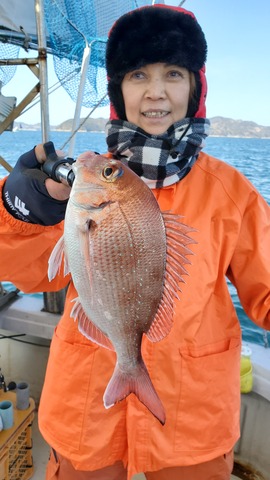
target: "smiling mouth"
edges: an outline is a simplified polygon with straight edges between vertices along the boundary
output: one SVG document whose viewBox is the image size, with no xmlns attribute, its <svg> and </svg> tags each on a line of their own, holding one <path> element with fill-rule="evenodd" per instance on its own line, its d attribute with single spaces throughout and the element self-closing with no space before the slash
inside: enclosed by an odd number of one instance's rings
<svg viewBox="0 0 270 480">
<path fill-rule="evenodd" d="M 148 118 L 161 118 L 166 116 L 169 112 L 167 111 L 148 111 L 146 112 L 142 112 L 143 116 L 147 117 Z"/>
</svg>

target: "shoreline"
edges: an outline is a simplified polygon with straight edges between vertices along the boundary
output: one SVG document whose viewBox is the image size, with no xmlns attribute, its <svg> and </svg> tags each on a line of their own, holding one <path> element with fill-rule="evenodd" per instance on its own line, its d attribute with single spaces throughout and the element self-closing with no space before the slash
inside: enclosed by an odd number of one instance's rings
<svg viewBox="0 0 270 480">
<path fill-rule="evenodd" d="M 270 140 L 270 135 L 268 136 L 254 136 L 248 135 L 244 136 L 238 135 L 218 135 L 213 133 L 213 134 L 210 133 L 208 138 L 232 138 L 251 139 L 266 140 Z M 9 132 L 9 133 L 28 132 L 41 132 L 41 128 L 21 128 Z M 78 130 L 77 134 L 78 133 L 88 133 L 95 134 L 100 133 L 105 134 L 105 130 Z M 71 133 L 71 130 L 67 129 L 62 129 L 51 127 L 51 132 L 56 132 Z"/>
</svg>

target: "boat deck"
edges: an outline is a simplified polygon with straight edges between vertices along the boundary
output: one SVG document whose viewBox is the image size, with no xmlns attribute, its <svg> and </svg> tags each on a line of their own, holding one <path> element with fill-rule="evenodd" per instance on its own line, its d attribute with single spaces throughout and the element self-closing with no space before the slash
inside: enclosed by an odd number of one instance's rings
<svg viewBox="0 0 270 480">
<path fill-rule="evenodd" d="M 33 456 L 34 470 L 34 474 L 31 478 L 34 480 L 41 480 L 45 479 L 45 475 L 46 467 L 49 456 L 49 449 L 50 451 L 48 444 L 44 440 L 40 433 L 38 428 L 37 415 L 36 415 L 34 420 L 32 429 L 33 439 Z"/>
</svg>

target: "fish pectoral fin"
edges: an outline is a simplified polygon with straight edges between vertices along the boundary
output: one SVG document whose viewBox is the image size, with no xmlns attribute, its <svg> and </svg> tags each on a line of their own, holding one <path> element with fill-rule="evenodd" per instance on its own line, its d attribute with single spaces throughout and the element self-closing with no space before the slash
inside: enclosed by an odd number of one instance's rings
<svg viewBox="0 0 270 480">
<path fill-rule="evenodd" d="M 79 297 L 73 300 L 75 304 L 72 309 L 71 313 L 71 317 L 78 321 L 78 328 L 81 333 L 87 338 L 95 343 L 108 349 L 114 351 L 114 348 L 111 342 L 107 336 L 89 319 L 84 310 L 81 304 Z"/>
<path fill-rule="evenodd" d="M 118 363 L 116 363 L 115 369 L 105 391 L 103 399 L 105 408 L 109 408 L 118 402 L 126 398 L 129 394 L 134 393 L 142 404 L 146 406 L 151 413 L 159 420 L 163 426 L 165 423 L 166 417 L 164 408 L 153 385 L 146 367 L 142 359 L 134 368 L 133 372 L 124 372 L 119 367 Z"/>
<path fill-rule="evenodd" d="M 50 256 L 48 263 L 48 275 L 49 281 L 52 281 L 60 270 L 62 262 L 63 256 L 64 258 L 64 276 L 65 276 L 70 272 L 69 269 L 66 257 L 64 255 L 64 236 L 62 236 L 58 241 L 55 246 Z"/>
<path fill-rule="evenodd" d="M 187 256 L 194 254 L 187 245 L 198 243 L 188 235 L 192 232 L 196 232 L 196 230 L 182 223 L 180 216 L 169 212 L 163 212 L 163 216 L 166 232 L 167 252 L 165 276 L 163 294 L 155 317 L 149 329 L 146 333 L 147 337 L 153 342 L 159 341 L 168 335 L 173 325 L 174 305 L 175 299 L 179 299 L 179 293 L 181 290 L 179 285 L 181 282 L 185 283 L 182 275 L 189 275 L 184 265 L 191 263 Z"/>
</svg>

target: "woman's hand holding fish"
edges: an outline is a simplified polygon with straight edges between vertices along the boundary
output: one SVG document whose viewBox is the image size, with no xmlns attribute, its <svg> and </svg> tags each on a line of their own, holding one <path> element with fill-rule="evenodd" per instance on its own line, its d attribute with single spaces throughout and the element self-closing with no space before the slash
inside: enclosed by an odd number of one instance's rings
<svg viewBox="0 0 270 480">
<path fill-rule="evenodd" d="M 63 184 L 55 181 L 48 177 L 45 181 L 45 185 L 48 192 L 51 197 L 57 200 L 63 201 L 68 200 L 70 193 L 71 188 L 70 187 Z M 36 157 L 39 163 L 42 164 L 46 161 L 46 155 L 44 149 L 43 144 L 39 144 L 35 147 L 35 151 Z M 63 152 L 59 150 L 55 152 L 60 156 L 64 156 Z"/>
<path fill-rule="evenodd" d="M 56 224 L 60 222 L 64 219 L 67 202 L 70 191 L 70 187 L 56 182 L 48 177 L 41 167 L 44 162 L 46 157 L 42 144 L 39 144 L 33 149 L 20 157 L 12 172 L 7 178 L 6 182 L 3 189 L 3 199 L 5 207 L 10 214 L 17 219 L 26 222 L 47 226 Z"/>
</svg>

